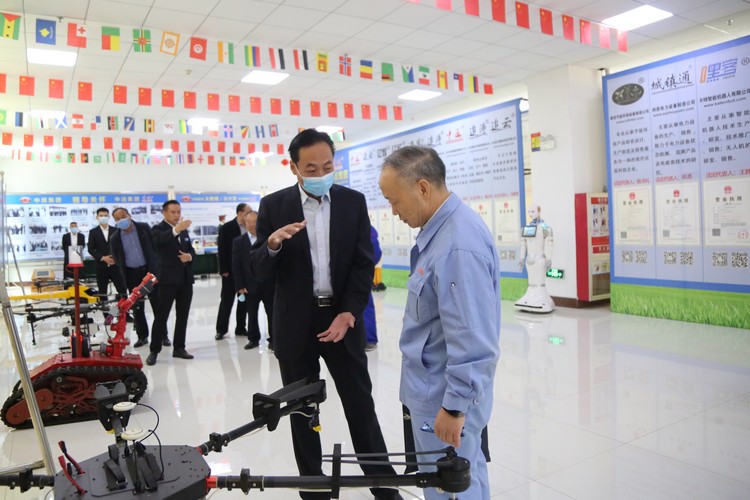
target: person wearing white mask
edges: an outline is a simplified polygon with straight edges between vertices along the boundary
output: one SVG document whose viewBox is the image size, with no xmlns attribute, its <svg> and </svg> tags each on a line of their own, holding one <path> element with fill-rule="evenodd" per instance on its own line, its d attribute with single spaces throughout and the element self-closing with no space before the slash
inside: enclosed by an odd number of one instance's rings
<svg viewBox="0 0 750 500">
<path fill-rule="evenodd" d="M 100 294 L 107 295 L 110 280 L 115 287 L 118 299 L 126 295 L 126 289 L 124 281 L 115 267 L 115 261 L 110 251 L 109 240 L 117 229 L 109 226 L 109 210 L 104 207 L 97 209 L 96 214 L 98 225 L 89 232 L 89 240 L 87 248 L 89 253 L 94 259 L 96 263 L 96 271 L 97 287 Z"/>
<path fill-rule="evenodd" d="M 74 274 L 72 270 L 68 269 L 69 259 L 69 247 L 72 245 L 82 247 L 85 245 L 85 239 L 83 234 L 79 232 L 79 230 L 77 222 L 71 222 L 69 226 L 69 232 L 62 236 L 62 248 L 64 255 L 63 278 L 73 278 Z"/>
</svg>

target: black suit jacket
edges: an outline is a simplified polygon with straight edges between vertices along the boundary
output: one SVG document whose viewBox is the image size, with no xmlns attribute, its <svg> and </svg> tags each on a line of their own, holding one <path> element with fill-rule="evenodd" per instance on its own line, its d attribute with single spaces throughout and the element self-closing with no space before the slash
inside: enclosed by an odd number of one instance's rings
<svg viewBox="0 0 750 500">
<path fill-rule="evenodd" d="M 220 274 L 228 273 L 232 274 L 232 267 L 233 269 L 232 259 L 233 243 L 236 238 L 241 235 L 241 229 L 236 218 L 220 226 L 217 242 L 218 248 L 218 261 Z"/>
<path fill-rule="evenodd" d="M 173 235 L 173 227 L 164 220 L 151 229 L 154 246 L 158 260 L 157 277 L 159 284 L 166 285 L 180 286 L 186 284 L 192 284 L 194 280 L 192 262 L 182 263 L 179 258 L 179 251 L 191 254 L 194 260 L 195 254 L 187 229 L 180 232 L 177 237 Z"/>
<path fill-rule="evenodd" d="M 98 225 L 89 231 L 89 239 L 87 248 L 89 253 L 94 259 L 98 266 L 107 266 L 107 264 L 101 261 L 102 257 L 110 254 L 109 241 L 118 230 L 118 229 L 112 226 L 108 226 L 108 238 L 105 240 L 103 231 L 100 225 Z"/>
<path fill-rule="evenodd" d="M 68 249 L 71 245 L 71 233 L 66 233 L 62 238 L 62 248 L 64 255 L 64 266 L 67 266 L 69 262 Z M 77 235 L 77 241 L 76 245 L 83 247 L 85 244 L 85 240 L 84 235 L 79 232 Z"/>
<path fill-rule="evenodd" d="M 260 282 L 252 275 L 250 265 L 250 254 L 252 247 L 248 236 L 245 234 L 235 238 L 233 242 L 232 253 L 232 275 L 235 286 L 235 292 L 244 288 L 248 291 L 248 295 L 265 297 L 264 293 L 272 289 L 273 285 L 270 281 Z"/>
<path fill-rule="evenodd" d="M 311 320 L 313 305 L 313 273 L 309 239 L 306 228 L 282 244 L 281 251 L 274 257 L 269 256 L 266 240 L 276 230 L 284 226 L 304 219 L 298 185 L 294 185 L 264 197 L 260 203 L 257 227 L 257 240 L 250 253 L 251 276 L 261 280 L 275 280 L 273 323 L 275 355 L 282 360 L 294 360 L 303 353 L 311 333 Z M 331 202 L 329 243 L 330 251 L 330 267 L 335 313 L 350 312 L 356 318 L 355 327 L 347 332 L 344 341 L 349 349 L 363 349 L 365 342 L 365 331 L 361 316 L 371 292 L 374 269 L 373 247 L 370 238 L 370 225 L 365 198 L 361 193 L 335 184 L 330 190 Z"/>
<path fill-rule="evenodd" d="M 158 262 L 152 239 L 151 228 L 146 224 L 132 221 L 136 230 L 146 262 L 147 271 L 157 275 L 158 269 Z M 122 277 L 123 281 L 127 283 L 125 271 L 126 267 L 124 249 L 122 238 L 123 231 L 119 230 L 109 239 L 110 249 L 110 254 L 114 257 L 117 268 Z"/>
</svg>

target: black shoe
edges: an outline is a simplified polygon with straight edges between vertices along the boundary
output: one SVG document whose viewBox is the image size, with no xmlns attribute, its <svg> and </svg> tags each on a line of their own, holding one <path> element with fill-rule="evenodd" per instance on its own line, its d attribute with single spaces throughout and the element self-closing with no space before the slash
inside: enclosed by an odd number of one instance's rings
<svg viewBox="0 0 750 500">
<path fill-rule="evenodd" d="M 377 343 L 367 343 L 365 349 L 367 352 L 375 350 L 377 347 Z"/>
<path fill-rule="evenodd" d="M 147 358 L 146 363 L 147 365 L 152 366 L 156 364 L 158 353 L 154 352 L 151 352 Z"/>
<path fill-rule="evenodd" d="M 148 339 L 146 338 L 139 338 L 133 345 L 134 348 L 138 348 L 140 347 L 148 344 Z"/>
<path fill-rule="evenodd" d="M 259 346 L 259 342 L 257 341 L 249 341 L 244 347 L 245 350 L 248 350 L 256 348 Z"/>
<path fill-rule="evenodd" d="M 274 350 L 273 343 L 272 339 L 268 339 L 268 346 L 267 346 L 270 351 L 272 351 Z"/>
<path fill-rule="evenodd" d="M 215 340 L 222 340 L 226 334 L 227 333 L 218 333 L 218 331 L 215 335 Z"/>
<path fill-rule="evenodd" d="M 248 332 L 244 329 L 236 329 L 235 332 L 235 336 L 247 336 L 248 334 Z"/>
<path fill-rule="evenodd" d="M 173 353 L 173 357 L 177 358 L 186 359 L 194 359 L 194 356 L 189 353 L 184 349 L 174 349 Z"/>
<path fill-rule="evenodd" d="M 168 347 L 172 346 L 172 345 L 171 341 L 167 338 L 165 338 L 162 342 L 162 346 Z"/>
</svg>

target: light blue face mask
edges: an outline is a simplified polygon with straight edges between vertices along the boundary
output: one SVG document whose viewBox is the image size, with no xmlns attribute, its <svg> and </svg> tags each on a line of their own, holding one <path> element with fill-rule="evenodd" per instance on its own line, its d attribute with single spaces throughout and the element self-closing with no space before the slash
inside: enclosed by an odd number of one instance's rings
<svg viewBox="0 0 750 500">
<path fill-rule="evenodd" d="M 333 184 L 334 180 L 334 172 L 330 173 L 320 177 L 302 177 L 303 181 L 303 189 L 310 194 L 317 197 L 322 197 L 327 193 Z"/>
<path fill-rule="evenodd" d="M 74 228 L 70 228 L 70 232 L 74 234 L 78 233 L 79 229 L 76 227 L 72 227 Z"/>
<path fill-rule="evenodd" d="M 130 219 L 126 217 L 117 221 L 116 220 L 115 226 L 120 229 L 123 230 L 129 229 L 127 228 L 130 227 Z"/>
</svg>

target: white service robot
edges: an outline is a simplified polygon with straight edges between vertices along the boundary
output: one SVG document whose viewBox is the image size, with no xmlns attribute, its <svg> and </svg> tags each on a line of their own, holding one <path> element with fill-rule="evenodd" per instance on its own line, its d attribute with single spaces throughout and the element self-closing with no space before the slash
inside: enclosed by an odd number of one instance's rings
<svg viewBox="0 0 750 500">
<path fill-rule="evenodd" d="M 555 305 L 545 286 L 546 271 L 550 269 L 553 245 L 553 231 L 540 217 L 541 210 L 539 206 L 530 208 L 527 212 L 530 220 L 522 229 L 519 267 L 522 271 L 525 262 L 528 278 L 528 289 L 524 296 L 515 303 L 516 310 L 538 313 L 547 313 L 554 310 Z"/>
</svg>

